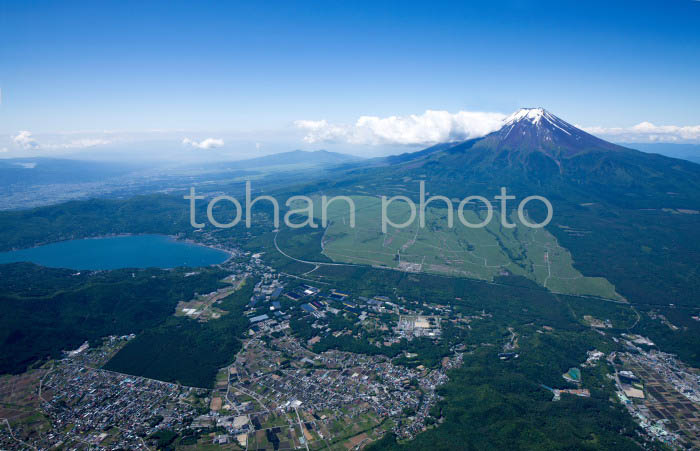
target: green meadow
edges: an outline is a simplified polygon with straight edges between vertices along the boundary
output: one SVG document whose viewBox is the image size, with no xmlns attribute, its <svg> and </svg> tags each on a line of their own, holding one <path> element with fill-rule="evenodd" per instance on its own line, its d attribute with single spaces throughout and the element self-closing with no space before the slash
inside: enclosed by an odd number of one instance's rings
<svg viewBox="0 0 700 451">
<path fill-rule="evenodd" d="M 493 281 L 495 276 L 510 274 L 524 276 L 557 293 L 598 296 L 603 298 L 620 299 L 612 284 L 604 278 L 584 276 L 574 268 L 570 252 L 559 245 L 555 237 L 544 229 L 533 229 L 520 224 L 514 211 L 509 216 L 509 221 L 516 224 L 516 228 L 506 228 L 501 225 L 500 211 L 495 210 L 491 221 L 484 228 L 468 228 L 461 223 L 457 214 L 458 202 L 454 202 L 454 227 L 448 227 L 448 211 L 441 202 L 431 203 L 426 210 L 424 228 L 419 227 L 418 214 L 411 224 L 403 228 L 388 226 L 386 234 L 382 233 L 380 197 L 352 196 L 355 206 L 355 227 L 350 227 L 350 216 L 347 202 L 337 200 L 329 204 L 327 210 L 328 225 L 322 237 L 323 254 L 335 262 L 350 263 L 392 268 L 412 272 L 423 272 Z M 401 224 L 410 218 L 411 212 L 408 203 L 397 201 L 388 205 L 388 217 L 394 224 Z M 463 209 L 465 220 L 474 225 L 486 219 L 486 210 L 477 210 L 474 204 Z M 321 223 L 321 198 L 314 197 L 314 217 L 317 224 Z M 297 203 L 294 208 L 305 207 L 304 203 Z"/>
</svg>

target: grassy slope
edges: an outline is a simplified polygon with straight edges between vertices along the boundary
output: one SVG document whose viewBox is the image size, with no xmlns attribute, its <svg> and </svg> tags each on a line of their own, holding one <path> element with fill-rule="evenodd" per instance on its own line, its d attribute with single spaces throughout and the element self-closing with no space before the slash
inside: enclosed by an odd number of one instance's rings
<svg viewBox="0 0 700 451">
<path fill-rule="evenodd" d="M 585 277 L 573 267 L 571 254 L 559 245 L 555 237 L 545 230 L 528 228 L 519 223 L 514 212 L 510 220 L 519 225 L 513 229 L 501 227 L 498 210 L 486 228 L 466 228 L 454 213 L 454 228 L 447 227 L 447 210 L 428 207 L 426 214 L 425 227 L 420 229 L 418 218 L 406 228 L 388 227 L 387 234 L 381 233 L 381 201 L 376 197 L 352 196 L 355 206 L 355 227 L 351 227 L 347 204 L 340 201 L 332 202 L 328 208 L 329 225 L 323 237 L 323 253 L 334 261 L 414 270 L 423 272 L 490 280 L 503 271 L 526 277 L 559 293 L 586 295 L 620 299 L 612 285 L 606 279 L 598 277 Z M 405 202 L 394 202 L 389 205 L 388 216 L 393 222 L 399 224 L 410 219 L 410 208 Z M 485 217 L 485 212 L 465 210 L 465 219 L 471 223 L 481 223 Z M 321 217 L 320 199 L 314 198 L 314 217 L 319 221 Z"/>
</svg>

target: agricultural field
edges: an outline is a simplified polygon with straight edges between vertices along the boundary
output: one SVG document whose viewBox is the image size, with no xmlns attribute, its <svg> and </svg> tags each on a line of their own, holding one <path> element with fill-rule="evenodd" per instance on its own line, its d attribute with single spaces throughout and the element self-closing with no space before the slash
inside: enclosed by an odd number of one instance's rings
<svg viewBox="0 0 700 451">
<path fill-rule="evenodd" d="M 418 216 L 404 229 L 388 225 L 386 234 L 382 233 L 381 214 L 381 199 L 368 196 L 352 196 L 355 206 L 355 227 L 351 227 L 348 204 L 340 199 L 329 204 L 327 210 L 328 225 L 321 241 L 323 254 L 335 262 L 358 264 L 393 268 L 410 272 L 422 272 L 492 281 L 495 276 L 511 274 L 524 276 L 557 293 L 595 296 L 614 299 L 621 299 L 610 282 L 601 277 L 585 277 L 574 267 L 570 252 L 559 245 L 555 237 L 544 229 L 533 229 L 520 224 L 514 211 L 509 216 L 508 221 L 516 224 L 516 228 L 506 228 L 501 225 L 500 211 L 496 210 L 487 226 L 482 228 L 468 228 L 460 222 L 456 209 L 458 203 L 454 202 L 454 227 L 448 227 L 448 209 L 433 207 L 444 203 L 436 202 L 429 205 L 425 214 L 425 227 L 420 228 Z M 388 217 L 395 224 L 405 223 L 410 217 L 411 211 L 407 203 L 396 201 L 388 205 Z M 464 208 L 464 219 L 473 224 L 481 223 L 486 217 L 486 211 Z M 314 197 L 314 217 L 317 223 L 321 223 L 321 199 Z"/>
<path fill-rule="evenodd" d="M 39 388 L 42 378 L 48 373 L 48 368 L 38 368 L 19 375 L 4 375 L 0 377 L 0 432 L 15 438 L 11 443 L 15 445 L 20 441 L 29 440 L 37 437 L 51 428 L 48 420 L 40 409 L 40 401 Z M 4 445 L 0 443 L 0 450 Z"/>
</svg>

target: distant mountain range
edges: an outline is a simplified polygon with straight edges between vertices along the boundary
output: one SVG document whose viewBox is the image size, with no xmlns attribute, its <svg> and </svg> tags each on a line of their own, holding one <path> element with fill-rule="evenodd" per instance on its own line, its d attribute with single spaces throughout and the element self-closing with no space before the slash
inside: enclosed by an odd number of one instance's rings
<svg viewBox="0 0 700 451">
<path fill-rule="evenodd" d="M 134 164 L 118 162 L 106 162 L 84 161 L 67 159 L 39 157 L 40 158 L 22 158 L 0 159 L 0 187 L 5 187 L 11 185 L 36 185 L 95 182 L 110 178 L 122 176 L 145 168 L 144 164 Z"/>
<path fill-rule="evenodd" d="M 162 191 L 183 190 L 187 187 L 202 184 L 222 187 L 245 176 L 257 176 L 259 186 L 262 181 L 260 177 L 279 184 L 310 180 L 311 173 L 318 177 L 320 172 L 342 164 L 360 161 L 359 157 L 322 150 L 316 151 L 295 150 L 251 159 L 227 162 L 175 163 L 170 162 L 148 163 L 141 161 L 133 163 L 75 160 L 54 158 L 24 158 L 0 159 L 0 209 L 20 209 L 61 202 L 68 200 L 95 197 L 120 197 Z"/>
<path fill-rule="evenodd" d="M 275 166 L 302 165 L 313 166 L 329 166 L 362 160 L 361 158 L 350 155 L 323 150 L 313 151 L 296 150 L 249 159 L 225 162 L 187 164 L 174 166 L 169 164 L 109 162 L 40 157 L 34 158 L 22 158 L 0 159 L 0 187 L 15 184 L 29 185 L 36 184 L 52 184 L 92 182 L 162 167 L 170 167 L 174 173 L 184 169 L 190 174 L 198 168 L 208 171 L 217 171 L 265 168 Z"/>
<path fill-rule="evenodd" d="M 349 162 L 362 160 L 362 158 L 356 156 L 324 150 L 311 151 L 295 150 L 293 151 L 280 153 L 242 161 L 241 163 L 252 166 L 255 165 L 260 167 L 264 166 L 288 164 L 309 163 L 319 165 L 327 165 L 340 164 Z"/>
<path fill-rule="evenodd" d="M 357 162 L 363 159 L 352 155 L 323 150 L 311 151 L 295 150 L 255 158 L 235 161 L 206 163 L 191 166 L 207 168 L 215 168 L 219 170 L 234 169 L 255 169 L 268 168 L 276 166 L 292 166 L 296 165 L 313 166 L 330 166 L 353 162 Z"/>
</svg>

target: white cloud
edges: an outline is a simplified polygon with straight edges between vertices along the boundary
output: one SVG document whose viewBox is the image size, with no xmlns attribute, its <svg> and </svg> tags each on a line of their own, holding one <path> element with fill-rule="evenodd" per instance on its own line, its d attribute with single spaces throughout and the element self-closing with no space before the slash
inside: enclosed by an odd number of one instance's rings
<svg viewBox="0 0 700 451">
<path fill-rule="evenodd" d="M 201 149 L 211 149 L 221 147 L 224 145 L 224 141 L 221 139 L 211 138 L 207 138 L 199 142 L 192 140 L 188 138 L 184 138 L 182 142 L 183 145 L 190 146 Z"/>
<path fill-rule="evenodd" d="M 0 149 L 0 153 L 4 153 L 8 152 L 8 148 L 4 147 Z"/>
<path fill-rule="evenodd" d="M 341 142 L 362 145 L 428 145 L 436 143 L 463 140 L 485 135 L 500 128 L 506 115 L 499 113 L 460 111 L 455 113 L 437 110 L 428 110 L 419 115 L 380 117 L 372 116 L 361 116 L 351 125 L 329 123 L 327 120 L 298 120 L 293 123 L 299 129 L 304 131 L 304 141 L 310 144 L 324 142 Z M 622 142 L 700 142 L 700 125 L 690 126 L 667 125 L 659 126 L 647 121 L 630 127 L 577 127 L 602 138 Z"/>
<path fill-rule="evenodd" d="M 304 141 L 311 143 L 343 140 L 347 139 L 350 131 L 348 127 L 337 126 L 330 124 L 325 120 L 320 120 L 316 121 L 312 120 L 298 120 L 293 123 L 296 127 L 306 131 L 307 133 L 304 138 Z"/>
<path fill-rule="evenodd" d="M 83 149 L 90 148 L 111 143 L 107 140 L 98 138 L 86 138 L 76 139 L 65 142 L 57 141 L 59 142 L 40 144 L 38 140 L 34 138 L 33 134 L 28 131 L 20 131 L 16 136 L 12 137 L 13 142 L 24 149 L 31 150 L 48 149 L 52 150 L 69 149 Z"/>
<path fill-rule="evenodd" d="M 36 149 L 40 147 L 39 143 L 32 137 L 32 133 L 28 131 L 19 131 L 17 135 L 12 138 L 15 143 L 25 149 Z"/>
<path fill-rule="evenodd" d="M 497 113 L 460 111 L 454 114 L 447 111 L 427 110 L 422 115 L 394 116 L 382 118 L 374 116 L 361 116 L 352 126 L 331 124 L 324 120 L 299 120 L 294 123 L 296 127 L 305 131 L 304 141 L 310 143 L 340 141 L 356 144 L 374 145 L 385 144 L 412 145 L 425 145 L 443 142 L 462 140 L 481 136 L 500 128 L 506 115 Z"/>
<path fill-rule="evenodd" d="M 671 125 L 657 126 L 650 122 L 642 122 L 638 124 L 630 127 L 579 127 L 587 132 L 600 137 L 621 142 L 679 142 L 700 141 L 700 125 L 692 126 L 679 126 Z"/>
</svg>

